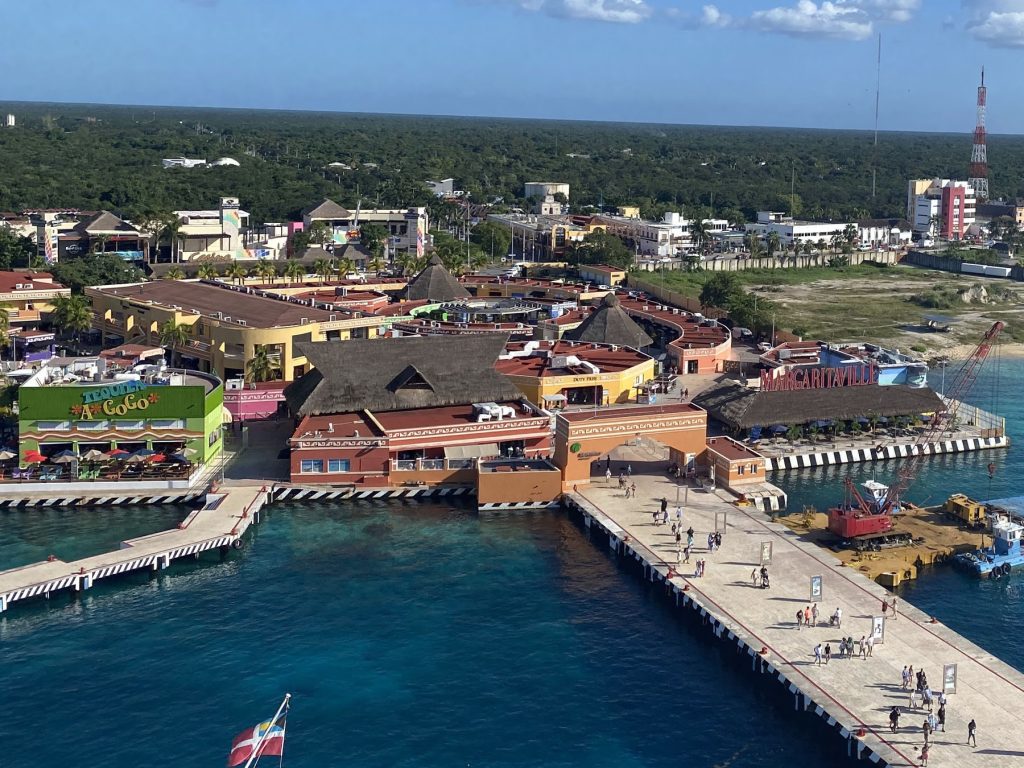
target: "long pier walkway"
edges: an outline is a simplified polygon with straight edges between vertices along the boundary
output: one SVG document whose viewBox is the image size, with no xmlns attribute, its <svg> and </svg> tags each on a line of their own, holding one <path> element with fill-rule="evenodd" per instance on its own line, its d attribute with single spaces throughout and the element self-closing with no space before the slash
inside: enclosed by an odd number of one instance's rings
<svg viewBox="0 0 1024 768">
<path fill-rule="evenodd" d="M 734 507 L 726 493 L 683 490 L 678 497 L 684 502 L 683 527 L 696 529 L 690 564 L 676 565 L 676 546 L 670 524 L 674 521 L 677 486 L 665 476 L 634 476 L 637 498 L 625 499 L 614 483 L 607 487 L 601 479 L 591 487 L 568 496 L 568 502 L 583 513 L 585 525 L 608 532 L 611 549 L 643 562 L 650 581 L 665 582 L 679 604 L 699 610 L 720 638 L 734 640 L 751 658 L 753 668 L 775 675 L 793 693 L 795 708 L 812 710 L 838 729 L 852 753 L 891 766 L 919 766 L 926 709 L 909 709 L 909 692 L 901 689 L 901 671 L 906 664 L 925 671 L 933 691 L 941 690 L 944 665 L 957 664 L 957 692 L 948 695 L 945 730 L 932 736 L 928 766 L 986 767 L 1024 766 L 1024 675 L 900 599 L 898 619 L 885 621 L 884 642 L 874 646 L 871 658 L 837 658 L 840 638 L 869 636 L 883 599 L 892 597 L 888 591 L 782 526 L 769 521 L 762 512 Z M 796 611 L 810 606 L 810 577 L 823 577 L 818 626 L 798 629 Z M 761 564 L 762 543 L 771 542 L 770 590 L 753 586 L 751 572 Z M 670 525 L 655 526 L 651 517 L 663 497 L 668 499 Z M 832 659 L 828 664 L 816 665 L 813 650 L 818 643 L 831 645 Z M 716 530 L 716 514 L 718 530 L 724 530 L 721 550 L 707 552 L 707 532 Z M 900 727 L 895 735 L 889 731 L 888 713 L 893 706 L 901 707 Z M 967 723 L 976 720 L 978 748 L 967 746 Z M 842 609 L 841 629 L 830 627 L 828 617 L 838 608 Z M 706 560 L 704 578 L 694 577 L 696 560 Z"/>
<path fill-rule="evenodd" d="M 122 542 L 118 550 L 70 562 L 54 559 L 0 572 L 0 613 L 14 602 L 67 589 L 82 590 L 91 588 L 98 580 L 130 571 L 148 568 L 155 571 L 168 567 L 173 560 L 212 549 L 232 546 L 246 531 L 270 496 L 271 490 L 265 487 L 232 487 L 208 496 L 206 505 L 193 512 L 176 528 Z"/>
</svg>

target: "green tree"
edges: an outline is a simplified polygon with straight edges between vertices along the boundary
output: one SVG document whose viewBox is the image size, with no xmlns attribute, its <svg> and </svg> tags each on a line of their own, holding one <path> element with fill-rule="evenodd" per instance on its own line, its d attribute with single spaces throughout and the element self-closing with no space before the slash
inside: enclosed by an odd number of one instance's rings
<svg viewBox="0 0 1024 768">
<path fill-rule="evenodd" d="M 174 280 L 179 280 L 184 278 L 185 276 L 184 272 L 180 268 L 175 266 L 165 272 L 161 279 Z"/>
<path fill-rule="evenodd" d="M 843 231 L 843 240 L 851 246 L 856 244 L 859 238 L 859 231 L 857 226 L 853 223 L 846 225 Z"/>
<path fill-rule="evenodd" d="M 744 243 L 751 258 L 756 258 L 760 256 L 762 249 L 761 239 L 757 232 L 749 231 L 744 237 Z"/>
<path fill-rule="evenodd" d="M 290 284 L 294 282 L 299 282 L 304 278 L 306 271 L 304 267 L 299 261 L 289 260 L 284 269 L 284 276 Z"/>
<path fill-rule="evenodd" d="M 580 247 L 579 258 L 579 263 L 588 264 L 603 264 L 620 268 L 630 268 L 634 262 L 634 254 L 623 243 L 619 238 L 602 230 L 597 230 L 584 237 Z"/>
<path fill-rule="evenodd" d="M 355 272 L 356 266 L 352 259 L 346 257 L 338 259 L 335 265 L 338 273 L 339 279 L 345 279 L 347 275 Z"/>
<path fill-rule="evenodd" d="M 360 225 L 360 240 L 362 244 L 372 257 L 377 258 L 383 257 L 384 246 L 387 240 L 388 233 L 383 225 L 376 223 L 369 222 Z"/>
<path fill-rule="evenodd" d="M 0 269 L 7 270 L 13 267 L 31 267 L 36 254 L 36 245 L 29 237 L 17 235 L 10 227 L 4 224 L 0 224 Z"/>
<path fill-rule="evenodd" d="M 101 285 L 132 283 L 141 281 L 144 276 L 138 268 L 111 253 L 89 254 L 60 262 L 51 266 L 50 270 L 57 280 L 64 285 L 71 288 L 75 293 L 79 293 L 86 287 Z"/>
<path fill-rule="evenodd" d="M 66 337 L 73 336 L 76 342 L 80 341 L 80 335 L 90 329 L 92 325 L 92 308 L 88 298 L 83 295 L 72 295 L 70 296 L 57 296 L 53 302 L 52 322 L 56 330 Z"/>
<path fill-rule="evenodd" d="M 475 244 L 492 260 L 503 257 L 509 252 L 511 243 L 511 233 L 507 228 L 490 221 L 485 221 L 476 225 L 470 232 L 470 240 Z"/>
<path fill-rule="evenodd" d="M 781 246 L 781 239 L 779 235 L 776 231 L 773 230 L 768 233 L 766 240 L 766 250 L 768 258 L 773 258 L 775 253 L 778 252 Z"/>
<path fill-rule="evenodd" d="M 323 285 L 332 274 L 334 270 L 331 262 L 325 259 L 317 259 L 313 265 L 313 273 L 320 277 L 321 286 Z"/>
<path fill-rule="evenodd" d="M 228 267 L 224 276 L 234 281 L 239 285 L 243 284 L 245 279 L 248 275 L 247 270 L 239 263 L 237 261 L 233 261 Z"/>
<path fill-rule="evenodd" d="M 198 267 L 197 276 L 201 279 L 208 280 L 212 280 L 218 277 L 218 270 L 213 264 L 207 263 L 203 263 Z"/>
<path fill-rule="evenodd" d="M 254 267 L 255 274 L 263 281 L 273 285 L 278 274 L 276 264 L 269 260 L 260 260 Z"/>
<path fill-rule="evenodd" d="M 700 291 L 699 300 L 702 308 L 718 307 L 724 309 L 728 307 L 731 299 L 737 294 L 742 292 L 737 276 L 730 272 L 718 272 L 711 275 L 705 282 Z"/>
<path fill-rule="evenodd" d="M 256 345 L 253 356 L 245 365 L 245 380 L 250 383 L 264 382 L 280 378 L 280 371 L 269 356 L 265 345 Z"/>
<path fill-rule="evenodd" d="M 706 253 L 710 251 L 710 246 L 711 232 L 710 225 L 705 219 L 701 218 L 693 221 L 690 225 L 689 229 L 694 248 L 699 253 Z"/>
<path fill-rule="evenodd" d="M 327 223 L 323 221 L 317 221 L 312 224 L 308 232 L 308 239 L 310 243 L 322 246 L 332 240 L 332 233 Z"/>
<path fill-rule="evenodd" d="M 172 364 L 180 367 L 181 351 L 186 348 L 191 337 L 192 326 L 176 323 L 173 319 L 169 319 L 160 326 L 159 333 L 160 344 L 172 352 Z"/>
</svg>

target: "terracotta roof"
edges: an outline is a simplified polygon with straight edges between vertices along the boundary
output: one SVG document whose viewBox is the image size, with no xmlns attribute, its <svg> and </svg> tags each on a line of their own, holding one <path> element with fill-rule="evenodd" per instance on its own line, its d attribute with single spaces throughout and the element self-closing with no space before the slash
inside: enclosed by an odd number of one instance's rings
<svg viewBox="0 0 1024 768">
<path fill-rule="evenodd" d="M 32 290 L 65 289 L 63 285 L 54 281 L 52 274 L 44 272 L 16 271 L 0 271 L 0 292 L 14 292 L 18 290 L 17 285 L 33 284 Z"/>
</svg>

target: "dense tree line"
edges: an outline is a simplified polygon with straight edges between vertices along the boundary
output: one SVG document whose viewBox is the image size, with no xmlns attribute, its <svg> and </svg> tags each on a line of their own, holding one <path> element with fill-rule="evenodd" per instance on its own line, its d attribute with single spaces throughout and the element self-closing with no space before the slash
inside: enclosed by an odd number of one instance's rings
<svg viewBox="0 0 1024 768">
<path fill-rule="evenodd" d="M 111 209 L 134 220 L 151 219 L 173 209 L 212 207 L 220 196 L 239 196 L 255 222 L 295 219 L 302 208 L 328 195 L 347 206 L 431 205 L 445 215 L 421 181 L 451 177 L 479 203 L 501 198 L 507 206 L 523 205 L 522 184 L 535 179 L 569 182 L 574 210 L 589 205 L 639 205 L 645 215 L 655 217 L 673 208 L 737 219 L 765 208 L 790 211 L 813 219 L 903 215 L 907 178 L 922 176 L 966 177 L 971 141 L 968 125 L 962 134 L 882 134 L 876 158 L 868 132 L 736 128 L 287 112 L 6 104 L 18 117 L 18 128 L 0 131 L 0 210 L 66 206 L 87 209 Z M 991 137 L 992 197 L 1024 193 L 1024 137 Z M 240 161 L 240 167 L 162 169 L 161 158 L 182 156 L 212 160 L 225 155 Z M 877 163 L 877 197 L 871 195 L 872 169 Z"/>
</svg>

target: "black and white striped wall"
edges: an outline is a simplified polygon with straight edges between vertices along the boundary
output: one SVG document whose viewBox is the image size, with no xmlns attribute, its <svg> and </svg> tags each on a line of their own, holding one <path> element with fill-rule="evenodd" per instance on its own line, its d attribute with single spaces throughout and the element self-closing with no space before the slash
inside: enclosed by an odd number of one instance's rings
<svg viewBox="0 0 1024 768">
<path fill-rule="evenodd" d="M 374 500 L 384 500 L 408 498 L 428 498 L 464 496 L 471 494 L 473 489 L 469 487 L 433 487 L 366 489 L 310 487 L 290 486 L 275 486 L 272 492 L 274 501 L 326 501 L 355 499 Z"/>
<path fill-rule="evenodd" d="M 489 503 L 478 504 L 478 511 L 490 515 L 499 515 L 507 513 L 513 513 L 559 509 L 562 505 L 560 500 L 554 500 L 552 501 L 531 502 Z"/>
<path fill-rule="evenodd" d="M 1006 447 L 1010 442 L 1005 437 L 968 438 L 925 444 L 921 446 L 906 444 L 889 445 L 877 449 L 873 447 L 844 449 L 767 458 L 768 470 L 808 468 L 909 457 L 913 455 L 934 455 L 976 451 Z"/>
<path fill-rule="evenodd" d="M 26 497 L 8 496 L 0 497 L 0 508 L 19 508 L 87 506 L 115 506 L 138 505 L 187 504 L 203 496 L 205 491 L 190 491 L 181 493 L 154 495 L 91 496 L 83 495 L 55 495 L 51 497 Z"/>
</svg>

